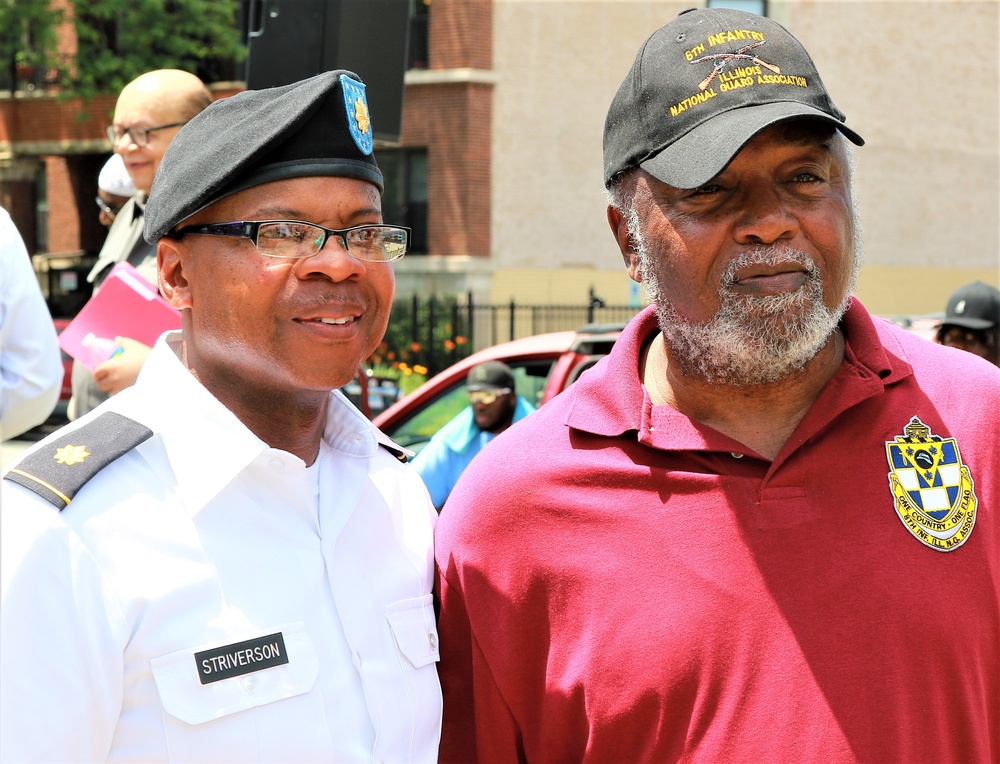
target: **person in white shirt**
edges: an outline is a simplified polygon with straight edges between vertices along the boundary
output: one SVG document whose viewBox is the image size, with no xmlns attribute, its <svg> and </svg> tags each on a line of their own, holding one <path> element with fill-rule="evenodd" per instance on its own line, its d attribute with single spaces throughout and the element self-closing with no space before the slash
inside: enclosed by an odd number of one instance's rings
<svg viewBox="0 0 1000 764">
<path fill-rule="evenodd" d="M 183 328 L 158 339 L 135 383 L 40 444 L 4 476 L 0 522 L 0 758 L 7 761 L 348 762 L 436 762 L 443 707 L 436 666 L 439 655 L 432 596 L 432 532 L 436 514 L 420 479 L 400 451 L 339 393 L 384 335 L 394 292 L 393 264 L 406 251 L 409 230 L 381 221 L 382 176 L 372 152 L 372 130 L 364 84 L 351 72 L 333 71 L 287 86 L 239 94 L 216 102 L 182 128 L 162 160 L 145 213 L 144 238 L 158 244 L 159 290 L 183 315 Z"/>
<path fill-rule="evenodd" d="M 0 207 L 0 440 L 11 439 L 46 421 L 57 404 L 63 377 L 63 369 L 54 325 L 23 240 L 6 210 Z"/>
</svg>

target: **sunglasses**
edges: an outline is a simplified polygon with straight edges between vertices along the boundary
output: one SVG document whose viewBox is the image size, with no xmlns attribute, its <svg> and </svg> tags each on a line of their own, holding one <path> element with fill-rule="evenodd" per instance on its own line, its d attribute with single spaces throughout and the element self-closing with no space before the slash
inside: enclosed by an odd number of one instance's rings
<svg viewBox="0 0 1000 764">
<path fill-rule="evenodd" d="M 105 201 L 99 197 L 95 197 L 95 201 L 99 209 L 105 213 L 113 221 L 122 207 L 110 207 Z"/>
<path fill-rule="evenodd" d="M 978 345 L 988 345 L 985 332 L 970 330 L 962 327 L 953 326 L 939 329 L 938 338 L 938 342 L 944 345 L 964 347 Z"/>
<path fill-rule="evenodd" d="M 513 391 L 509 388 L 498 388 L 500 389 L 479 390 L 469 391 L 468 395 L 471 403 L 489 405 L 496 401 L 498 397 L 509 394 Z"/>
</svg>

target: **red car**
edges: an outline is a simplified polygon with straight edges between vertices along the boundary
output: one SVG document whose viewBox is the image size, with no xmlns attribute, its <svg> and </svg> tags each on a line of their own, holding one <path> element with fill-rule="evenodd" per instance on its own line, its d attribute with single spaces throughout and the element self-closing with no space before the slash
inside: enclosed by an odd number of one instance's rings
<svg viewBox="0 0 1000 764">
<path fill-rule="evenodd" d="M 578 330 L 537 335 L 492 346 L 465 358 L 429 380 L 423 385 L 375 417 L 372 422 L 396 442 L 412 451 L 419 451 L 437 431 L 468 404 L 465 384 L 469 369 L 485 360 L 499 360 L 512 368 L 517 392 L 536 406 L 542 405 L 570 385 L 584 371 L 608 353 L 623 328 L 621 324 L 610 325 L 587 325 Z"/>
</svg>

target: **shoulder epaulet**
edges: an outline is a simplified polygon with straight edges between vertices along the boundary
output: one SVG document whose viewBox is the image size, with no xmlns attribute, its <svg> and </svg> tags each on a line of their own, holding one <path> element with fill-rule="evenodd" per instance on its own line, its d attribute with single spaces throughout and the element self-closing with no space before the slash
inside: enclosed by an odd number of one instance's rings
<svg viewBox="0 0 1000 764">
<path fill-rule="evenodd" d="M 379 445 L 384 448 L 398 460 L 402 463 L 407 463 L 412 452 L 408 452 L 407 450 L 393 444 L 384 442 L 380 440 Z"/>
<path fill-rule="evenodd" d="M 393 441 L 383 432 L 373 427 L 373 431 L 377 442 L 379 446 L 385 449 L 395 458 L 402 463 L 407 463 L 415 454 L 411 451 L 397 444 Z"/>
<path fill-rule="evenodd" d="M 105 412 L 90 422 L 54 440 L 30 454 L 4 475 L 4 479 L 10 480 L 33 491 L 61 511 L 68 505 L 79 490 L 101 470 L 152 436 L 152 431 L 140 423 L 114 412 Z"/>
</svg>

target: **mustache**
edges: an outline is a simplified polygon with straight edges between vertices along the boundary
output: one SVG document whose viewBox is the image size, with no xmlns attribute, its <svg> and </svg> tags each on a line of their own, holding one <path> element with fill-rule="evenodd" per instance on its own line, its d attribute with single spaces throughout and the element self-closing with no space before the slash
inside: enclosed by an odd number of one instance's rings
<svg viewBox="0 0 1000 764">
<path fill-rule="evenodd" d="M 818 277 L 818 268 L 814 260 L 805 253 L 787 246 L 770 246 L 760 245 L 740 254 L 728 264 L 721 278 L 721 286 L 725 289 L 731 286 L 737 282 L 736 274 L 743 269 L 754 266 L 775 266 L 793 263 L 802 267 L 806 274 L 808 281 Z"/>
</svg>

